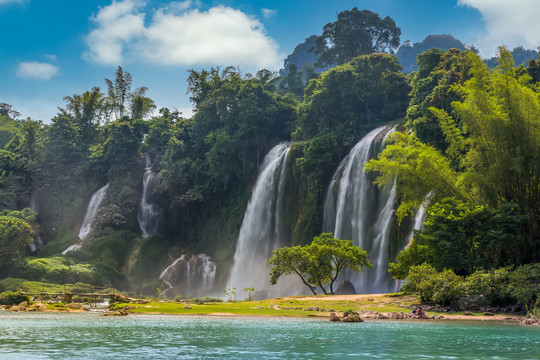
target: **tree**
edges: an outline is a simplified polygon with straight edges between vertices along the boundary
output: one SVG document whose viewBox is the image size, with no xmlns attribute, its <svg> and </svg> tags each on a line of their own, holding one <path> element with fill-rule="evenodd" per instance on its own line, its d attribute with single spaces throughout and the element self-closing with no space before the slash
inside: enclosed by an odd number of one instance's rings
<svg viewBox="0 0 540 360">
<path fill-rule="evenodd" d="M 81 95 L 75 94 L 72 96 L 67 96 L 63 98 L 67 103 L 66 108 L 67 112 L 75 118 L 82 132 L 84 132 L 86 128 L 94 125 L 99 124 L 105 110 L 105 101 L 104 94 L 101 92 L 99 87 L 95 87 L 90 91 L 86 91 Z"/>
<path fill-rule="evenodd" d="M 0 258 L 0 273 L 8 276 L 7 272 L 11 266 L 22 261 L 24 257 L 24 251 L 33 241 L 37 233 L 35 229 L 31 225 L 28 221 L 33 221 L 35 214 L 29 208 L 22 211 L 6 211 L 0 212 L 0 250 L 2 254 Z"/>
<path fill-rule="evenodd" d="M 274 286 L 282 275 L 293 274 L 297 274 L 301 280 L 310 290 L 315 295 L 317 294 L 311 282 L 311 273 L 316 265 L 314 264 L 314 260 L 306 249 L 307 247 L 295 246 L 293 247 L 285 247 L 277 249 L 273 251 L 273 256 L 269 259 L 268 264 L 271 265 L 270 277 L 271 275 L 270 283 Z"/>
<path fill-rule="evenodd" d="M 302 246 L 286 247 L 275 250 L 273 256 L 269 260 L 268 264 L 271 265 L 271 284 L 276 284 L 280 276 L 286 274 L 297 274 L 305 285 L 309 287 L 313 294 L 316 294 L 313 285 L 318 285 L 325 294 L 329 294 L 326 288 L 328 285 L 330 294 L 334 293 L 334 284 L 342 270 L 348 268 L 356 272 L 361 272 L 365 267 L 372 267 L 368 260 L 367 253 L 359 247 L 352 244 L 352 241 L 336 239 L 330 233 L 323 233 L 318 236 L 314 237 L 313 242 L 307 246 Z"/>
<path fill-rule="evenodd" d="M 370 54 L 376 52 L 386 52 L 391 53 L 399 47 L 401 31 L 396 25 L 393 19 L 387 16 L 383 19 L 377 14 L 368 10 L 359 11 L 355 6 L 352 10 L 344 11 L 338 14 L 338 18 L 335 22 L 326 24 L 323 29 L 323 34 L 315 39 L 316 47 L 315 52 L 320 55 L 316 66 L 321 67 L 325 65 L 332 66 L 341 65 L 349 61 L 356 56 Z"/>
<path fill-rule="evenodd" d="M 519 228 L 523 217 L 518 215 L 516 208 L 513 204 L 506 203 L 501 205 L 499 209 L 491 209 L 487 207 L 463 202 L 450 198 L 437 203 L 430 207 L 426 221 L 424 230 L 416 233 L 411 245 L 397 256 L 398 264 L 390 263 L 390 272 L 394 277 L 402 279 L 409 273 L 409 269 L 416 265 L 426 263 L 438 270 L 449 269 L 460 275 L 468 275 L 478 269 L 489 269 L 518 264 L 524 257 L 523 250 L 523 241 L 519 234 Z"/>
<path fill-rule="evenodd" d="M 104 79 L 107 85 L 108 91 L 108 101 L 109 109 L 114 115 L 116 119 L 121 118 L 124 114 L 126 101 L 128 100 L 131 88 L 132 78 L 131 74 L 123 71 L 122 67 L 119 66 L 115 74 L 115 78 L 114 82 L 108 79 Z"/>
<path fill-rule="evenodd" d="M 379 158 L 370 160 L 365 167 L 365 171 L 376 172 L 378 176 L 374 182 L 380 186 L 396 182 L 397 188 L 401 201 L 396 213 L 400 222 L 408 214 L 412 213 L 415 208 L 419 208 L 429 193 L 432 202 L 451 197 L 467 202 L 473 202 L 474 198 L 469 192 L 462 179 L 463 175 L 453 170 L 448 159 L 433 147 L 422 142 L 414 135 L 409 135 L 397 132 L 388 137 L 387 141 L 389 145 L 384 149 Z"/>
<path fill-rule="evenodd" d="M 156 106 L 153 100 L 145 96 L 148 89 L 147 87 L 138 87 L 134 92 L 130 94 L 130 107 L 131 117 L 134 119 L 145 119 L 156 107 Z"/>
</svg>

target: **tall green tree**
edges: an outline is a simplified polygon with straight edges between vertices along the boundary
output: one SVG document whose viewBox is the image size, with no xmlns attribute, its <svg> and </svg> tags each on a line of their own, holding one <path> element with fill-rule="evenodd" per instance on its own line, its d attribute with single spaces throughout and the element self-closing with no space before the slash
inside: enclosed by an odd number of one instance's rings
<svg viewBox="0 0 540 360">
<path fill-rule="evenodd" d="M 268 264 L 271 265 L 271 284 L 276 284 L 279 278 L 285 274 L 297 274 L 305 285 L 315 294 L 314 285 L 319 286 L 325 294 L 334 294 L 334 285 L 340 273 L 347 268 L 357 272 L 363 271 L 364 267 L 371 267 L 366 252 L 359 247 L 352 244 L 352 241 L 336 239 L 330 233 L 323 233 L 314 238 L 311 244 L 303 247 L 299 246 L 281 248 L 274 251 L 273 257 L 269 259 Z M 329 291 L 325 288 L 328 287 Z"/>
<path fill-rule="evenodd" d="M 0 258 L 0 275 L 9 276 L 9 271 L 12 266 L 21 263 L 24 258 L 24 253 L 27 247 L 33 242 L 34 238 L 37 234 L 37 229 L 33 228 L 29 222 L 33 222 L 35 214 L 29 208 L 22 211 L 6 211 L 0 212 L 0 250 L 2 254 Z"/>
<path fill-rule="evenodd" d="M 519 215 L 515 205 L 506 203 L 495 209 L 479 205 L 468 204 L 458 200 L 449 198 L 437 203 L 430 207 L 424 226 L 424 230 L 417 232 L 410 246 L 398 255 L 397 262 L 390 264 L 390 271 L 393 276 L 403 280 L 412 266 L 427 263 L 439 271 L 446 269 L 452 269 L 457 275 L 468 275 L 479 269 L 489 269 L 521 264 L 525 257 L 523 245 L 524 241 L 519 232 L 523 217 Z"/>
<path fill-rule="evenodd" d="M 401 31 L 396 25 L 393 19 L 387 16 L 383 19 L 376 13 L 366 10 L 359 11 L 355 6 L 352 10 L 343 11 L 338 14 L 337 21 L 325 25 L 323 29 L 323 34 L 315 39 L 316 53 L 320 55 L 317 64 L 318 68 L 327 65 L 331 67 L 344 64 L 358 56 L 379 52 L 385 52 L 392 53 L 399 47 Z"/>
</svg>

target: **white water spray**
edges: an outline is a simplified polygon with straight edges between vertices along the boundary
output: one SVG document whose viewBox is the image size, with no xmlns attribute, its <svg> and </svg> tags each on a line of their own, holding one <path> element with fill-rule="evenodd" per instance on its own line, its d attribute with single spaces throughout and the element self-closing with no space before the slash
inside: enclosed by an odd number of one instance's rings
<svg viewBox="0 0 540 360">
<path fill-rule="evenodd" d="M 92 223 L 99 210 L 105 202 L 107 195 L 109 184 L 107 184 L 101 188 L 94 193 L 91 198 L 81 227 L 78 236 L 81 241 L 88 237 L 92 229 Z M 80 242 L 70 246 L 61 253 L 64 255 L 71 251 L 80 249 L 82 245 Z"/>
<path fill-rule="evenodd" d="M 138 212 L 138 220 L 142 235 L 144 237 L 157 233 L 160 213 L 159 209 L 156 205 L 151 203 L 149 200 L 151 193 L 155 187 L 159 180 L 159 172 L 157 175 L 152 169 L 153 165 L 148 154 L 145 154 L 146 164 L 145 172 L 143 176 L 143 192 Z"/>
<path fill-rule="evenodd" d="M 254 287 L 260 297 L 287 295 L 295 292 L 296 283 L 291 284 L 285 279 L 280 279 L 277 285 L 271 286 L 269 282 L 269 269 L 267 262 L 272 255 L 272 251 L 284 245 L 282 229 L 283 219 L 283 197 L 285 182 L 285 174 L 286 164 L 289 148 L 289 144 L 279 144 L 270 150 L 263 161 L 253 192 L 245 213 L 237 242 L 236 251 L 234 257 L 234 262 L 226 288 L 236 288 L 238 292 L 244 288 Z"/>
<path fill-rule="evenodd" d="M 209 295 L 213 289 L 217 266 L 215 262 L 211 261 L 210 257 L 204 254 L 194 255 L 189 255 L 183 254 L 163 270 L 159 278 L 167 287 L 162 293 L 164 297 L 170 298 L 177 294 L 181 294 L 185 296 L 196 297 L 200 297 Z"/>
<path fill-rule="evenodd" d="M 354 146 L 350 153 L 343 161 L 334 175 L 329 188 L 325 203 L 323 231 L 334 233 L 335 238 L 351 240 L 355 244 L 368 252 L 369 260 L 373 264 L 373 268 L 365 270 L 359 274 L 349 271 L 342 276 L 342 280 L 350 280 L 358 293 L 374 293 L 391 291 L 395 286 L 387 271 L 387 266 L 390 255 L 390 240 L 392 231 L 396 193 L 395 186 L 378 189 L 373 185 L 369 177 L 364 172 L 364 165 L 371 159 L 377 156 L 384 146 L 384 140 L 387 135 L 394 131 L 393 127 L 386 126 L 378 128 L 370 132 Z"/>
</svg>

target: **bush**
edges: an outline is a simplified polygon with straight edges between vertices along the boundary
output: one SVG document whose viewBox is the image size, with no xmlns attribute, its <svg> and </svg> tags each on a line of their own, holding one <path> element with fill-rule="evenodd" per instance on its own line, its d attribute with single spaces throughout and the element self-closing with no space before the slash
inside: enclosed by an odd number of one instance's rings
<svg viewBox="0 0 540 360">
<path fill-rule="evenodd" d="M 434 284 L 432 278 L 437 272 L 430 264 L 424 264 L 411 267 L 402 287 L 403 291 L 408 293 L 417 292 L 419 293 L 422 301 L 429 301 L 432 299 L 434 291 Z"/>
<path fill-rule="evenodd" d="M 508 268 L 501 268 L 487 272 L 483 270 L 479 270 L 467 277 L 466 285 L 468 295 L 480 297 L 479 302 L 484 305 L 499 306 L 513 302 L 508 285 L 509 282 L 510 272 Z"/>
<path fill-rule="evenodd" d="M 510 273 L 508 286 L 512 297 L 513 297 L 518 304 L 529 305 L 533 304 L 536 299 L 540 298 L 540 263 L 539 263 L 520 266 Z"/>
<path fill-rule="evenodd" d="M 446 269 L 445 270 L 436 274 L 431 278 L 434 285 L 433 301 L 444 306 L 450 306 L 457 307 L 461 298 L 464 296 L 466 287 L 462 277 L 456 275 L 452 270 Z"/>
<path fill-rule="evenodd" d="M 411 267 L 403 285 L 402 290 L 406 292 L 418 292 L 422 301 L 432 301 L 443 306 L 457 306 L 465 296 L 477 297 L 476 302 L 483 305 L 502 306 L 515 305 L 517 304 L 531 306 L 540 298 L 540 263 L 521 266 L 514 269 L 504 268 L 489 271 L 479 270 L 465 278 L 456 275 L 453 271 L 448 269 L 438 272 L 430 265 L 424 264 Z"/>
<path fill-rule="evenodd" d="M 5 292 L 0 294 L 0 305 L 17 305 L 23 302 L 29 302 L 30 300 L 28 296 L 19 293 L 13 292 Z"/>
</svg>

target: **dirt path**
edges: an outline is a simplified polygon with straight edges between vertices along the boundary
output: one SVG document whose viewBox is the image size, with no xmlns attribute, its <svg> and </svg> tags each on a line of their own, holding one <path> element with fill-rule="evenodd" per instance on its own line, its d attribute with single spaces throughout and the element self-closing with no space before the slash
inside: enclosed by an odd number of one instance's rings
<svg viewBox="0 0 540 360">
<path fill-rule="evenodd" d="M 378 298 L 387 297 L 388 294 L 356 294 L 352 295 L 329 295 L 311 296 L 288 298 L 285 299 L 291 299 L 303 301 L 368 301 L 368 299 L 373 299 Z"/>
</svg>

